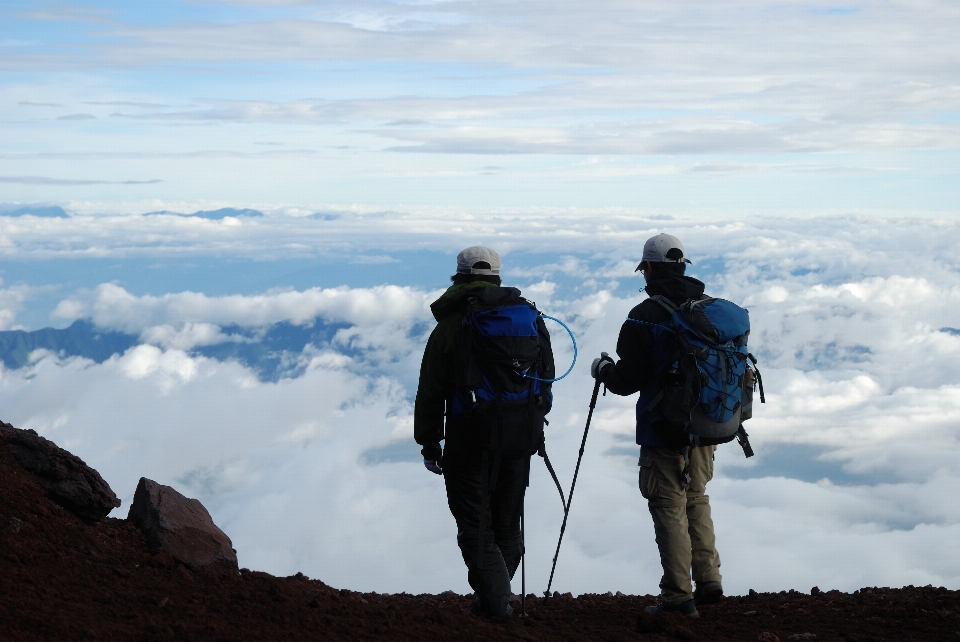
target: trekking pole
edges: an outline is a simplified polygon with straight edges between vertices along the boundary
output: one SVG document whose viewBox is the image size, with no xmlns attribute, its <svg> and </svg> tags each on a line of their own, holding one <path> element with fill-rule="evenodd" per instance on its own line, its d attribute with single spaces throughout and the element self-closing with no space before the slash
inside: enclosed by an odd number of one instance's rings
<svg viewBox="0 0 960 642">
<path fill-rule="evenodd" d="M 524 508 L 521 504 L 520 520 L 521 530 L 521 584 L 522 588 L 521 595 L 521 612 L 519 617 L 524 618 L 528 617 L 525 608 L 525 540 L 524 517 Z"/>
<path fill-rule="evenodd" d="M 572 497 L 584 451 L 590 425 L 594 409 L 596 405 L 598 395 L 601 381 L 597 378 L 593 391 L 589 407 L 588 415 L 577 462 L 569 494 L 568 494 L 564 512 L 564 517 L 561 528 L 547 589 L 544 593 L 546 598 L 550 598 L 550 590 L 565 529 L 572 501 Z"/>
</svg>

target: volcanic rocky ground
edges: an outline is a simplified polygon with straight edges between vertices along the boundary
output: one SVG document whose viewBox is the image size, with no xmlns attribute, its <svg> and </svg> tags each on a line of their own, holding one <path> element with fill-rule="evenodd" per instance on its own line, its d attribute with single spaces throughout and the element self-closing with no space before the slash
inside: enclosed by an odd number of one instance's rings
<svg viewBox="0 0 960 642">
<path fill-rule="evenodd" d="M 151 555 L 145 536 L 125 519 L 78 517 L 48 481 L 25 469 L 11 453 L 11 426 L 0 429 L 0 640 L 435 640 L 622 640 L 785 641 L 789 640 L 896 641 L 960 640 L 960 593 L 935 587 L 865 588 L 850 594 L 828 591 L 764 593 L 725 597 L 718 605 L 700 607 L 701 618 L 691 622 L 673 614 L 654 618 L 638 614 L 656 598 L 630 595 L 560 595 L 548 600 L 528 596 L 528 617 L 489 621 L 471 614 L 469 596 L 455 594 L 425 595 L 360 593 L 337 589 L 300 574 L 285 578 L 245 569 L 228 573 L 187 568 L 166 551 Z"/>
</svg>

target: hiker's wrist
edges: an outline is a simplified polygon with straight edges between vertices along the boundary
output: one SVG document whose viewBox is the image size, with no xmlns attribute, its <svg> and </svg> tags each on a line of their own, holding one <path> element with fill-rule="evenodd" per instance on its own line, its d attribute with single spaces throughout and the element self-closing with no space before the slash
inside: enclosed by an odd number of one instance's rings
<svg viewBox="0 0 960 642">
<path fill-rule="evenodd" d="M 421 451 L 422 457 L 426 460 L 430 460 L 437 461 L 441 459 L 442 455 L 442 449 L 441 444 L 437 443 L 435 444 L 424 445 Z"/>
</svg>

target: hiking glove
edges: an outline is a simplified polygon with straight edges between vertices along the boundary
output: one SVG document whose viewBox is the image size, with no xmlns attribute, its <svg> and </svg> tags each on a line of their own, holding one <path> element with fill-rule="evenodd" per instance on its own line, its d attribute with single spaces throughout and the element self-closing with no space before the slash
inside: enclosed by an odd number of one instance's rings
<svg viewBox="0 0 960 642">
<path fill-rule="evenodd" d="M 425 468 L 431 472 L 436 473 L 434 474 L 443 475 L 441 465 L 439 460 L 426 459 L 425 457 L 424 462 Z"/>
<path fill-rule="evenodd" d="M 602 371 L 607 367 L 614 363 L 614 361 L 606 352 L 602 352 L 600 357 L 593 360 L 591 367 L 591 376 L 595 379 L 602 379 Z"/>
</svg>

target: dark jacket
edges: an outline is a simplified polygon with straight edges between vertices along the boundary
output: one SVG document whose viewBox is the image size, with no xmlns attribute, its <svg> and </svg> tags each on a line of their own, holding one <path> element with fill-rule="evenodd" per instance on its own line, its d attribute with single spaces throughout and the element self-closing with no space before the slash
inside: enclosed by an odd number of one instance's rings
<svg viewBox="0 0 960 642">
<path fill-rule="evenodd" d="M 496 286 L 484 281 L 452 285 L 431 306 L 431 310 L 438 323 L 428 339 L 422 360 L 414 411 L 414 438 L 422 447 L 423 458 L 438 459 L 442 451 L 440 442 L 450 436 L 451 431 L 456 431 L 457 426 L 451 424 L 447 413 L 456 391 L 454 343 L 463 321 L 469 296 L 478 289 Z M 553 378 L 555 370 L 549 335 L 541 318 L 538 322 L 541 344 L 541 355 L 544 378 Z M 545 395 L 549 397 L 551 384 L 545 383 L 542 389 Z M 445 415 L 447 423 L 445 432 Z"/>
<path fill-rule="evenodd" d="M 647 324 L 625 321 L 622 325 L 617 345 L 618 362 L 602 371 L 602 381 L 608 390 L 619 395 L 625 396 L 641 391 L 637 406 L 636 444 L 650 446 L 665 446 L 682 445 L 669 440 L 669 431 L 663 430 L 664 426 L 652 413 L 646 411 L 646 407 L 659 391 L 659 382 L 654 375 L 655 326 L 663 323 L 671 317 L 664 308 L 652 300 L 647 298 L 631 310 L 627 317 Z M 696 279 L 664 270 L 653 272 L 645 290 L 648 294 L 665 296 L 679 306 L 688 299 L 700 297 L 704 291 L 704 284 Z"/>
</svg>

